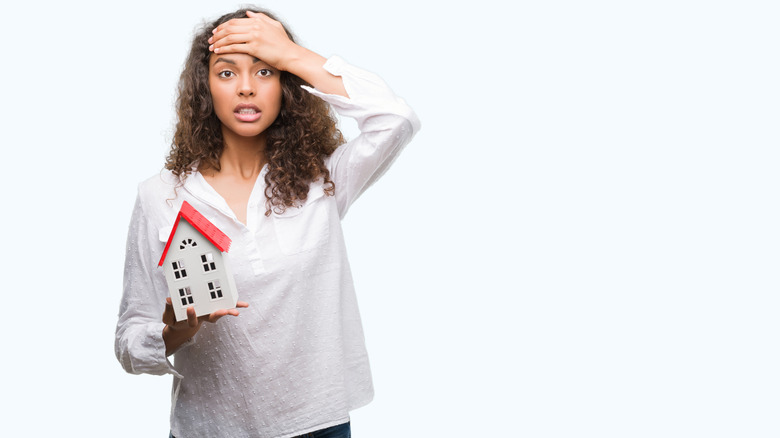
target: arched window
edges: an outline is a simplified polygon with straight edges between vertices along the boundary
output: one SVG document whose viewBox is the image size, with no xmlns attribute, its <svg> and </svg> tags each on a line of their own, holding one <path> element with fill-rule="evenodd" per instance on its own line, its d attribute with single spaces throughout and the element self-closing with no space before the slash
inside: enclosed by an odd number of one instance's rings
<svg viewBox="0 0 780 438">
<path fill-rule="evenodd" d="M 182 241 L 180 245 L 180 250 L 184 250 L 184 249 L 193 247 L 197 247 L 197 242 L 190 238 L 187 238 Z"/>
</svg>

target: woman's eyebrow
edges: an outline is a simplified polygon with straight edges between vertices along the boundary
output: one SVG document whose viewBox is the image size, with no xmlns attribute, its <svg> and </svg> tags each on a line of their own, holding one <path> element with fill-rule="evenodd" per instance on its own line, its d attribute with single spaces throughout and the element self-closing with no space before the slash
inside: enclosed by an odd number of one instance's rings
<svg viewBox="0 0 780 438">
<path fill-rule="evenodd" d="M 236 62 L 230 59 L 220 57 L 216 59 L 213 65 L 221 61 L 229 64 L 236 65 L 237 65 Z"/>
<path fill-rule="evenodd" d="M 234 65 L 237 65 L 236 62 L 230 59 L 220 57 L 215 60 L 214 64 L 221 61 L 227 63 Z M 252 56 L 253 62 L 253 64 L 260 62 L 264 62 L 263 61 L 256 57 Z"/>
</svg>

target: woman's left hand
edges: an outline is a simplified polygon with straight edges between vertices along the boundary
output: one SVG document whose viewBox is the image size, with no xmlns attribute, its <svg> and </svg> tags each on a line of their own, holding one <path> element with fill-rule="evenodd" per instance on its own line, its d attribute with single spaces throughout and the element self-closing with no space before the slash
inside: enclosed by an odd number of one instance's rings
<svg viewBox="0 0 780 438">
<path fill-rule="evenodd" d="M 280 23 L 261 13 L 247 11 L 248 18 L 239 18 L 230 20 L 220 25 L 213 30 L 213 35 L 209 40 L 210 45 L 209 49 L 215 53 L 225 54 L 234 53 L 244 53 L 255 57 L 280 70 L 286 70 L 286 62 L 299 46 L 289 39 L 283 27 Z"/>
</svg>

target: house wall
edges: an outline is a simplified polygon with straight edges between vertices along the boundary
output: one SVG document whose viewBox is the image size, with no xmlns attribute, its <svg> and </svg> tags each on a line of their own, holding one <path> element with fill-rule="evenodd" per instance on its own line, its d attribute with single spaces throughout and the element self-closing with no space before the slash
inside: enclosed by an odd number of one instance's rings
<svg viewBox="0 0 780 438">
<path fill-rule="evenodd" d="M 205 315 L 217 310 L 235 307 L 237 296 L 235 285 L 228 263 L 224 254 L 212 244 L 190 224 L 182 218 L 172 239 L 163 267 L 177 321 L 186 319 L 186 306 L 182 305 L 178 289 L 186 286 L 190 287 L 197 316 Z M 223 298 L 212 301 L 207 283 L 211 280 L 219 280 L 223 294 Z M 201 255 L 211 252 L 217 269 L 208 272 L 204 272 Z M 183 260 L 187 276 L 181 279 L 176 279 L 173 271 L 172 262 Z M 188 247 L 181 251 L 180 244 L 187 239 L 192 239 L 197 243 L 197 247 Z"/>
</svg>

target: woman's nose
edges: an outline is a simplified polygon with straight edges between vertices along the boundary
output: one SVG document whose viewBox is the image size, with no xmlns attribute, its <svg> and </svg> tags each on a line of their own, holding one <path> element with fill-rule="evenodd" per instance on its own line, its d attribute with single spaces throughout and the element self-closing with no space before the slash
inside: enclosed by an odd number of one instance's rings
<svg viewBox="0 0 780 438">
<path fill-rule="evenodd" d="M 244 96 L 254 96 L 255 92 L 254 84 L 251 78 L 244 78 L 239 85 L 239 95 Z"/>
</svg>

